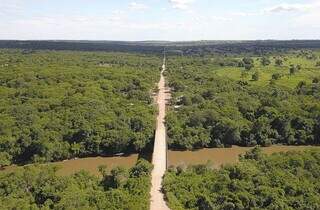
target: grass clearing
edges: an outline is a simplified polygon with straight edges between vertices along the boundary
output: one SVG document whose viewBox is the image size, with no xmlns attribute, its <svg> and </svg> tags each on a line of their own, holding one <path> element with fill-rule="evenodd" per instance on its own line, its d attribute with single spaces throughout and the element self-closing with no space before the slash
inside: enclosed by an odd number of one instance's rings
<svg viewBox="0 0 320 210">
<path fill-rule="evenodd" d="M 269 66 L 264 66 L 260 64 L 260 57 L 254 57 L 254 63 L 255 67 L 248 71 L 241 67 L 222 67 L 213 71 L 217 73 L 216 74 L 223 77 L 227 77 L 234 80 L 238 80 L 242 79 L 254 85 L 262 86 L 266 86 L 270 83 L 273 74 L 279 73 L 279 74 L 283 75 L 280 79 L 276 81 L 277 85 L 288 88 L 295 88 L 300 81 L 304 81 L 310 84 L 315 77 L 320 77 L 320 67 L 315 67 L 317 60 L 312 60 L 302 57 L 298 57 L 294 54 L 290 54 L 286 56 L 282 66 L 275 66 L 275 59 L 274 57 L 270 59 L 271 63 Z M 301 65 L 302 69 L 293 75 L 289 74 L 290 65 Z M 252 81 L 252 76 L 257 70 L 261 76 L 258 81 Z M 248 75 L 245 77 L 241 77 L 241 72 L 246 71 Z M 319 53 L 317 51 L 317 56 Z"/>
</svg>

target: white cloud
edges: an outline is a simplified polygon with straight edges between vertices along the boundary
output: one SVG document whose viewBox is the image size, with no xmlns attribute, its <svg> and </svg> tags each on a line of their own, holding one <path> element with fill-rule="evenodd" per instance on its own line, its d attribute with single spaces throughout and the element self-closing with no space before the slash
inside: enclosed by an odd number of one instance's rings
<svg viewBox="0 0 320 210">
<path fill-rule="evenodd" d="M 213 22 L 221 22 L 232 21 L 232 18 L 220 16 L 211 15 L 207 16 L 203 15 L 198 15 L 194 13 L 192 13 L 192 21 L 196 22 L 198 24 L 211 24 Z"/>
<path fill-rule="evenodd" d="M 232 21 L 232 18 L 225 17 L 219 16 L 211 16 L 210 19 L 214 21 Z"/>
<path fill-rule="evenodd" d="M 129 4 L 129 8 L 133 10 L 145 10 L 149 8 L 147 5 L 140 3 L 135 2 L 132 2 Z"/>
<path fill-rule="evenodd" d="M 290 4 L 284 3 L 286 4 L 282 4 L 274 6 L 270 8 L 265 9 L 264 11 L 267 13 L 272 13 L 289 12 L 302 12 L 307 11 L 311 9 L 312 9 L 313 5 L 311 4 Z"/>
<path fill-rule="evenodd" d="M 298 25 L 306 27 L 316 28 L 320 28 L 320 7 L 320 0 L 316 0 L 318 1 L 314 1 L 313 4 L 309 4 L 311 5 L 310 9 L 308 9 L 308 11 L 295 18 L 295 23 Z M 319 34 L 318 37 L 319 39 Z"/>
<path fill-rule="evenodd" d="M 186 10 L 190 8 L 188 7 L 196 0 L 169 0 L 169 1 L 174 9 Z"/>
<path fill-rule="evenodd" d="M 107 18 L 107 20 L 112 21 L 118 21 L 122 20 L 125 16 L 125 12 L 120 10 L 114 10 L 111 14 L 111 16 Z"/>
<path fill-rule="evenodd" d="M 0 0 L 0 28 L 5 29 L 0 31 L 0 39 L 86 39 L 141 40 L 155 39 L 170 40 L 223 39 L 260 39 L 273 38 L 277 39 L 298 38 L 319 38 L 320 22 L 320 0 L 309 0 L 304 4 L 290 4 L 291 1 L 287 0 L 287 4 L 269 4 L 270 7 L 253 8 L 232 13 L 219 10 L 219 7 L 213 8 L 211 12 L 201 9 L 201 5 L 195 5 L 200 1 L 192 0 L 166 0 L 170 4 L 165 7 L 160 6 L 157 9 L 151 2 L 160 2 L 160 0 L 152 0 L 148 1 L 138 0 L 134 0 L 121 7 L 117 7 L 113 10 L 103 13 L 82 14 L 77 12 L 73 13 L 44 13 L 40 11 L 35 14 L 29 15 L 25 15 L 28 11 L 26 5 L 27 0 Z M 163 11 L 168 15 L 159 16 L 158 18 L 145 18 L 135 17 L 134 11 L 144 11 L 148 9 Z M 182 12 L 172 11 L 172 8 L 183 10 Z M 192 10 L 193 5 L 198 7 Z M 279 12 L 282 18 L 277 17 Z"/>
<path fill-rule="evenodd" d="M 89 16 L 56 15 L 40 16 L 36 16 L 31 18 L 21 19 L 5 22 L 0 22 L 0 28 L 5 28 L 7 29 L 0 32 L 0 39 L 10 39 L 14 38 L 25 39 L 76 39 L 107 40 L 111 39 L 116 40 L 139 40 L 152 39 L 156 39 L 160 35 L 170 31 L 183 30 L 185 26 L 181 26 L 180 22 L 154 21 L 151 20 L 135 21 L 121 11 L 117 11 L 112 14 L 100 16 L 95 15 Z M 149 33 L 153 33 L 155 35 L 146 35 Z"/>
<path fill-rule="evenodd" d="M 238 16 L 242 17 L 255 16 L 263 14 L 265 12 L 261 11 L 263 12 L 234 12 L 229 14 L 232 16 Z"/>
<path fill-rule="evenodd" d="M 315 8 L 319 7 L 320 5 L 320 0 L 314 0 L 313 2 L 304 4 L 296 4 L 286 3 L 280 4 L 265 8 L 263 8 L 257 11 L 253 12 L 236 12 L 228 13 L 232 16 L 240 16 L 244 17 L 251 16 L 256 16 L 269 14 L 280 13 L 285 13 L 283 12 L 292 13 L 299 13 L 303 14 L 310 13 L 315 10 Z"/>
<path fill-rule="evenodd" d="M 320 26 L 320 0 L 314 0 L 314 1 L 304 4 L 290 4 L 286 3 L 274 6 L 263 10 L 263 14 L 267 14 L 289 12 L 294 14 L 294 16 L 290 19 L 293 26 L 294 27 L 300 27 L 319 28 Z"/>
<path fill-rule="evenodd" d="M 22 12 L 22 7 L 21 3 L 23 3 L 16 0 L 0 0 L 0 15 L 5 15 L 20 14 L 18 13 Z"/>
</svg>

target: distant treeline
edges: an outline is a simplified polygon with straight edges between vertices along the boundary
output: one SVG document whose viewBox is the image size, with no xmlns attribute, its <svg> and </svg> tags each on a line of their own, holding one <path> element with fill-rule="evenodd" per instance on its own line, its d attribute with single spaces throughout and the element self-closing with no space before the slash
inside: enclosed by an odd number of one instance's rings
<svg viewBox="0 0 320 210">
<path fill-rule="evenodd" d="M 244 53 L 263 54 L 271 51 L 274 52 L 281 52 L 289 50 L 310 49 L 320 48 L 320 40 L 299 40 L 277 41 L 273 40 L 255 41 L 205 41 L 183 42 L 165 42 L 159 41 L 137 42 L 107 41 L 63 41 L 65 40 L 57 41 L 29 41 L 7 40 L 0 40 L 0 48 L 35 50 L 66 50 L 87 51 L 130 52 L 161 54 L 165 48 L 169 54 L 194 55 L 198 55 L 218 53 L 226 54 L 231 53 Z"/>
</svg>

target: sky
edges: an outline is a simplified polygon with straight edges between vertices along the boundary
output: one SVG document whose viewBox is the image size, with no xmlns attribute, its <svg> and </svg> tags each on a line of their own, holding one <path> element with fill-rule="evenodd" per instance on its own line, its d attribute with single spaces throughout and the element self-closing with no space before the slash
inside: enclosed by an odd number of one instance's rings
<svg viewBox="0 0 320 210">
<path fill-rule="evenodd" d="M 153 40 L 183 41 L 192 40 L 241 40 L 274 39 L 282 40 L 287 39 L 320 39 L 320 0 L 0 0 L 0 39 L 39 40 L 120 40 L 132 41 Z"/>
</svg>

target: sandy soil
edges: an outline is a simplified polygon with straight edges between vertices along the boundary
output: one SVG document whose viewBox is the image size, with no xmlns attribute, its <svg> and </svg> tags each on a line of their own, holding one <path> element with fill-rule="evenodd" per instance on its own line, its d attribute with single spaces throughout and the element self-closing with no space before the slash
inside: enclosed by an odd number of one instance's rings
<svg viewBox="0 0 320 210">
<path fill-rule="evenodd" d="M 152 162 L 154 166 L 152 173 L 152 187 L 150 192 L 151 196 L 150 209 L 153 210 L 169 210 L 164 199 L 164 196 L 161 191 L 163 177 L 166 170 L 167 164 L 167 151 L 166 136 L 166 132 L 164 123 L 165 117 L 166 101 L 168 100 L 169 96 L 168 92 L 165 87 L 165 79 L 163 73 L 165 70 L 165 59 L 162 67 L 161 76 L 159 83 L 158 82 L 159 92 L 157 97 L 157 101 L 159 112 L 157 118 L 157 126 L 155 136 L 154 149 L 153 153 Z"/>
</svg>

